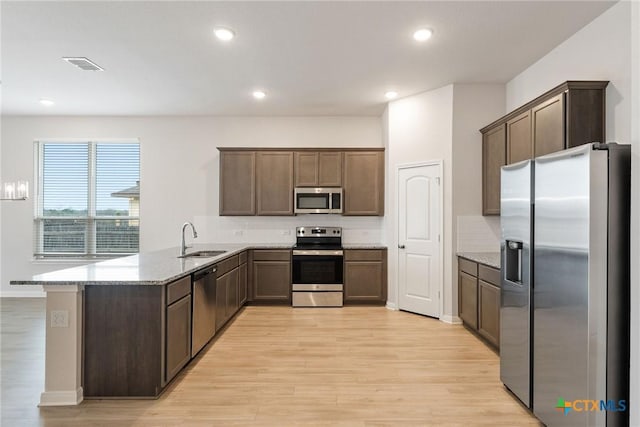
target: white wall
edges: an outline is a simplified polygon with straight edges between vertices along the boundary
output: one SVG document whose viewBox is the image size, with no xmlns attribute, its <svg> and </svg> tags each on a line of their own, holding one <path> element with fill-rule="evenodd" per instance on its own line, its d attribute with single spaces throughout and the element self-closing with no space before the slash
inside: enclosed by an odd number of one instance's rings
<svg viewBox="0 0 640 427">
<path fill-rule="evenodd" d="M 397 240 L 397 215 L 396 208 L 398 203 L 397 186 L 397 167 L 403 164 L 435 160 L 443 160 L 444 230 L 444 295 L 445 315 L 453 314 L 452 295 L 451 257 L 446 255 L 452 252 L 452 178 L 452 128 L 453 84 L 439 89 L 391 102 L 388 107 L 388 143 L 389 173 L 387 181 L 387 196 L 392 207 L 387 213 L 387 232 L 389 248 L 389 283 L 388 300 L 389 306 L 397 306 L 397 261 L 398 257 Z"/>
<path fill-rule="evenodd" d="M 632 144 L 632 204 L 631 293 L 632 338 L 631 367 L 630 425 L 640 426 L 640 254 L 640 138 L 639 124 L 640 112 L 640 67 L 637 60 L 640 55 L 639 39 L 640 14 L 638 2 L 621 1 L 615 5 L 517 76 L 507 84 L 507 111 L 515 108 L 565 80 L 610 80 L 607 90 L 607 127 L 606 132 L 607 140 Z"/>
<path fill-rule="evenodd" d="M 383 147 L 381 124 L 379 117 L 70 117 L 6 117 L 2 118 L 1 164 L 2 179 L 29 179 L 33 184 L 33 140 L 41 138 L 139 138 L 141 145 L 141 223 L 140 249 L 146 251 L 179 245 L 180 226 L 185 220 L 193 221 L 199 232 L 198 242 L 294 242 L 294 234 L 287 234 L 295 225 L 320 224 L 345 226 L 345 243 L 380 242 L 383 238 L 383 219 L 304 216 L 271 218 L 263 217 L 218 217 L 219 146 L 284 147 Z M 2 203 L 1 243 L 2 247 L 1 290 L 3 296 L 39 290 L 8 286 L 9 279 L 28 279 L 34 274 L 67 267 L 69 263 L 32 261 L 32 232 L 33 204 L 31 199 L 26 202 Z"/>
</svg>

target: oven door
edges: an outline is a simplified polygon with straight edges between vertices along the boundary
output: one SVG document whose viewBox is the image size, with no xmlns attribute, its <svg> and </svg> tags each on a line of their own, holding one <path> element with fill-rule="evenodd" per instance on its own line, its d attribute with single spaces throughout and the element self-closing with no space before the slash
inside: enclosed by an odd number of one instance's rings
<svg viewBox="0 0 640 427">
<path fill-rule="evenodd" d="M 292 254 L 292 281 L 294 285 L 343 285 L 343 250 L 294 250 Z"/>
</svg>

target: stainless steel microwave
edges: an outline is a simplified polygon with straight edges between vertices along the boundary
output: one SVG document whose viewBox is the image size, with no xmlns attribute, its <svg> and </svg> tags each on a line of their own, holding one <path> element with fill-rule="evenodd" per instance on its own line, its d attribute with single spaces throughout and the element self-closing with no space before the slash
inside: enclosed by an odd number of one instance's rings
<svg viewBox="0 0 640 427">
<path fill-rule="evenodd" d="M 294 213 L 299 214 L 339 214 L 343 212 L 342 199 L 343 192 L 342 188 L 336 187 L 312 188 L 297 187 L 294 192 L 295 204 Z"/>
</svg>

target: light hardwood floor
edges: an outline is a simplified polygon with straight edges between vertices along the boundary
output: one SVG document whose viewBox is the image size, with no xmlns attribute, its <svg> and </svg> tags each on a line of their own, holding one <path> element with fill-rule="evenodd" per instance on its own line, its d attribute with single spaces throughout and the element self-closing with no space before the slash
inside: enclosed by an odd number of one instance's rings
<svg viewBox="0 0 640 427">
<path fill-rule="evenodd" d="M 294 309 L 287 307 L 245 307 L 221 337 L 212 343 L 183 371 L 158 400 L 90 400 L 76 407 L 36 408 L 44 380 L 44 300 L 3 299 L 1 303 L 2 363 L 0 368 L 2 426 L 81 426 L 92 425 L 115 426 L 144 425 L 252 425 L 275 426 L 319 425 L 334 426 L 454 426 L 497 425 L 512 426 L 541 425 L 503 387 L 499 380 L 499 360 L 497 354 L 461 326 L 448 325 L 433 319 L 377 307 L 351 307 L 339 309 Z"/>
</svg>

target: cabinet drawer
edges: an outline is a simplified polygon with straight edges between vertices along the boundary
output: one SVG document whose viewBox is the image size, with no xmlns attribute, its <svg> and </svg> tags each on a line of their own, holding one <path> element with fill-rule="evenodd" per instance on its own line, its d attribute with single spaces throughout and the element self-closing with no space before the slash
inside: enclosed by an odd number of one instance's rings
<svg viewBox="0 0 640 427">
<path fill-rule="evenodd" d="M 379 261 L 383 260 L 383 250 L 346 250 L 344 253 L 344 257 L 345 261 Z"/>
<path fill-rule="evenodd" d="M 495 269 L 481 264 L 478 264 L 478 277 L 482 280 L 489 283 L 499 287 L 501 282 L 500 270 Z"/>
<path fill-rule="evenodd" d="M 247 262 L 248 255 L 246 250 L 238 255 L 239 259 L 239 264 L 243 264 Z"/>
<path fill-rule="evenodd" d="M 253 259 L 256 261 L 289 261 L 291 257 L 291 250 L 253 250 Z"/>
<path fill-rule="evenodd" d="M 478 264 L 472 261 L 463 258 L 459 258 L 458 261 L 459 269 L 464 272 L 473 276 L 478 276 Z"/>
<path fill-rule="evenodd" d="M 219 277 L 223 275 L 237 267 L 238 267 L 239 263 L 239 258 L 238 254 L 228 258 L 224 260 L 217 264 L 217 276 Z"/>
<path fill-rule="evenodd" d="M 167 285 L 167 306 L 177 301 L 187 295 L 191 293 L 191 276 L 187 276 L 178 280 Z"/>
</svg>

